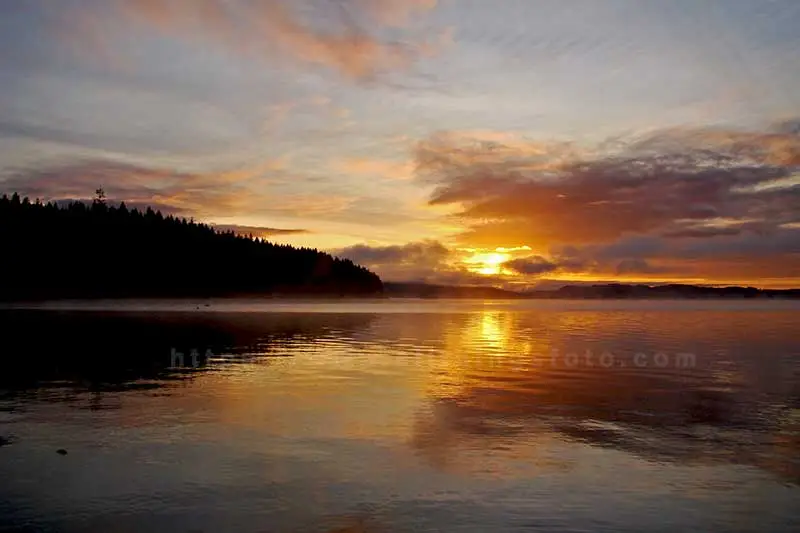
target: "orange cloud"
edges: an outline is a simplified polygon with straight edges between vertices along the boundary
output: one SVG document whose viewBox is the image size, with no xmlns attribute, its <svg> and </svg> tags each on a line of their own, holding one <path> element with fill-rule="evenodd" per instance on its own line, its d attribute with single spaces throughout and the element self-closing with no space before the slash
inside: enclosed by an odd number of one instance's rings
<svg viewBox="0 0 800 533">
<path fill-rule="evenodd" d="M 700 135 L 689 137 L 693 142 L 667 143 L 664 137 L 638 143 L 619 153 L 599 155 L 588 150 L 582 153 L 568 145 L 487 141 L 440 135 L 421 143 L 417 149 L 417 166 L 420 179 L 437 186 L 429 201 L 433 205 L 457 204 L 462 206 L 461 216 L 470 229 L 462 236 L 466 245 L 491 246 L 522 243 L 537 247 L 552 243 L 601 241 L 617 238 L 627 233 L 668 232 L 696 227 L 722 217 L 732 219 L 753 218 L 769 226 L 793 222 L 800 216 L 796 187 L 771 188 L 762 186 L 793 175 L 792 158 L 778 156 L 800 147 L 800 137 L 792 134 L 737 135 L 733 132 L 720 141 L 704 134 L 705 143 L 700 144 Z M 747 194 L 739 192 L 742 188 L 753 189 Z"/>
<path fill-rule="evenodd" d="M 255 2 L 231 2 L 223 0 L 116 0 L 116 18 L 152 29 L 176 38 L 210 42 L 234 52 L 256 57 L 272 56 L 328 67 L 351 79 L 364 80 L 371 79 L 382 72 L 407 68 L 420 56 L 430 54 L 446 44 L 449 33 L 437 37 L 434 42 L 412 31 L 410 27 L 415 16 L 433 9 L 437 2 L 429 0 L 349 0 L 333 3 L 304 0 L 266 0 Z M 113 26 L 95 24 L 98 18 L 94 13 L 77 12 L 72 19 L 84 22 L 71 28 L 90 27 L 94 54 L 97 49 L 106 50 L 106 46 L 98 46 L 100 34 L 107 41 L 113 38 Z M 379 37 L 381 30 L 388 27 L 408 29 L 408 39 L 403 42 Z"/>
<path fill-rule="evenodd" d="M 570 143 L 548 141 L 532 141 L 512 133 L 488 130 L 442 131 L 418 143 L 415 149 L 416 167 L 418 176 L 423 179 L 428 178 L 435 183 L 441 181 L 443 176 L 456 176 L 471 172 L 478 166 L 491 167 L 494 171 L 501 170 L 505 173 L 526 172 L 543 172 L 556 171 L 585 155 L 584 151 Z"/>
<path fill-rule="evenodd" d="M 434 187 L 428 203 L 456 207 L 464 229 L 457 238 L 461 245 L 484 248 L 525 245 L 551 253 L 513 261 L 504 266 L 524 277 L 589 275 L 594 277 L 711 280 L 782 280 L 796 284 L 800 270 L 800 182 L 797 178 L 797 154 L 800 150 L 800 134 L 792 128 L 759 132 L 704 130 L 675 130 L 650 136 L 604 152 L 599 148 L 578 149 L 571 144 L 533 142 L 497 132 L 443 133 L 419 143 L 416 150 L 418 180 Z"/>
</svg>

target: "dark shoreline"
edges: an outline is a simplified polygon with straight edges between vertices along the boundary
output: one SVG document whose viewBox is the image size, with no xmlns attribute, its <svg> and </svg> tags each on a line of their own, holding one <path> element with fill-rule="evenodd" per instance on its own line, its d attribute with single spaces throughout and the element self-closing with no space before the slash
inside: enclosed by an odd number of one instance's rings
<svg viewBox="0 0 800 533">
<path fill-rule="evenodd" d="M 738 300 L 763 299 L 800 299 L 800 288 L 790 289 L 764 289 L 737 286 L 717 287 L 676 284 L 659 285 L 625 284 L 567 285 L 558 289 L 520 292 L 490 287 L 468 287 L 433 285 L 418 283 L 404 283 L 384 282 L 384 293 L 392 297 L 446 298 L 503 299 L 592 300 L 701 300 L 705 299 Z"/>
</svg>

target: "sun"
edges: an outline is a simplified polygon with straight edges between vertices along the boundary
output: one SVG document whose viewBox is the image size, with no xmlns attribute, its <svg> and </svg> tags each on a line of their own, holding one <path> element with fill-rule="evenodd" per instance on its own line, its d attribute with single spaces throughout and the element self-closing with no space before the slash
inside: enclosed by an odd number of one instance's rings
<svg viewBox="0 0 800 533">
<path fill-rule="evenodd" d="M 509 260 L 511 256 L 507 253 L 490 252 L 488 253 L 475 253 L 470 257 L 463 261 L 468 265 L 469 270 L 476 273 L 484 275 L 497 275 L 501 273 L 502 268 L 502 264 Z"/>
</svg>

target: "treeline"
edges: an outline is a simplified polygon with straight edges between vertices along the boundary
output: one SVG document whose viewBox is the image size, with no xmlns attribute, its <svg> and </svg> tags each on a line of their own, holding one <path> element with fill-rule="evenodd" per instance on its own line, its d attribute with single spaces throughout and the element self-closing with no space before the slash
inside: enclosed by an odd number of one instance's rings
<svg viewBox="0 0 800 533">
<path fill-rule="evenodd" d="M 744 299 L 759 298 L 800 298 L 800 289 L 761 289 L 753 287 L 729 286 L 722 287 L 702 286 L 682 284 L 669 284 L 652 286 L 640 284 L 598 284 L 587 286 L 566 286 L 551 292 L 551 297 L 562 298 L 601 299 L 695 299 L 718 298 Z"/>
<path fill-rule="evenodd" d="M 0 246 L 3 250 L 0 262 L 0 300 L 53 298 L 114 297 L 198 297 L 267 294 L 370 294 L 382 291 L 382 283 L 377 275 L 349 260 L 336 258 L 314 249 L 275 244 L 259 238 L 218 231 L 211 226 L 151 210 L 128 209 L 124 202 L 116 206 L 107 204 L 101 190 L 91 204 L 73 202 L 63 206 L 20 198 L 18 194 L 0 197 Z"/>
</svg>

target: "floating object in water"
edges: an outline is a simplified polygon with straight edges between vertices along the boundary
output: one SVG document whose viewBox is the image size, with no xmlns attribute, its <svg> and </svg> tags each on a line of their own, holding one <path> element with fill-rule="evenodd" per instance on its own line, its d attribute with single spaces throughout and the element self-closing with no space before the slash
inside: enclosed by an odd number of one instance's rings
<svg viewBox="0 0 800 533">
<path fill-rule="evenodd" d="M 56 453 L 63 456 L 63 455 L 67 455 L 68 451 L 62 448 L 57 450 L 56 449 Z"/>
</svg>

